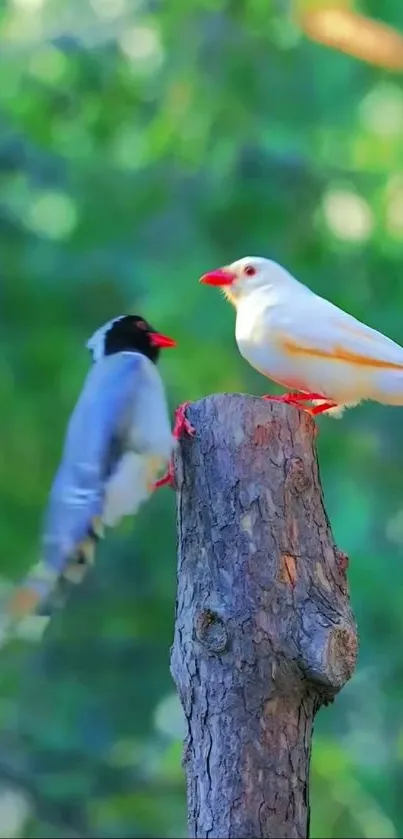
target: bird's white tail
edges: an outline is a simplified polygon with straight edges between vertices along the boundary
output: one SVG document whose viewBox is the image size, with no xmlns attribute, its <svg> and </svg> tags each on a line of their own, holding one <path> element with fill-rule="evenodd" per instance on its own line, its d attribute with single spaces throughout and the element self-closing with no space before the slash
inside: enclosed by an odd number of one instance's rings
<svg viewBox="0 0 403 839">
<path fill-rule="evenodd" d="M 403 368 L 401 369 L 382 369 L 378 371 L 374 383 L 374 392 L 368 397 L 384 404 L 394 405 L 398 406 L 403 404 Z"/>
</svg>

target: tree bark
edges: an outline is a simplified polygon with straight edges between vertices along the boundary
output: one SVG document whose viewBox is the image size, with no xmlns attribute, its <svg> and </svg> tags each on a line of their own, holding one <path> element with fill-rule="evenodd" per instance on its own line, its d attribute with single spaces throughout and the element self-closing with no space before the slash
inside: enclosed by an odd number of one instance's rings
<svg viewBox="0 0 403 839">
<path fill-rule="evenodd" d="M 354 672 L 357 649 L 356 627 L 349 603 L 346 579 L 347 557 L 336 549 L 324 507 L 315 448 L 315 423 L 309 416 L 294 408 L 245 395 L 214 395 L 192 405 L 186 414 L 196 429 L 196 437 L 182 439 L 176 457 L 178 541 L 178 588 L 175 631 L 171 667 L 188 724 L 184 758 L 187 780 L 189 836 L 216 839 L 242 839 L 307 837 L 309 832 L 309 766 L 314 715 L 321 706 L 330 702 Z"/>
</svg>

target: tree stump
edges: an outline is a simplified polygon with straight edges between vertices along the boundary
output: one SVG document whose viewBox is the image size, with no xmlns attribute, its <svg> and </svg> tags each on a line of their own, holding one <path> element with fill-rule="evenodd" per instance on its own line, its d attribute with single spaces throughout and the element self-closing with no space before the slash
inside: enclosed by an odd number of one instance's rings
<svg viewBox="0 0 403 839">
<path fill-rule="evenodd" d="M 346 578 L 347 557 L 336 549 L 324 506 L 315 448 L 315 422 L 306 414 L 292 407 L 240 394 L 213 395 L 189 407 L 187 415 L 197 432 L 193 439 L 183 438 L 176 455 L 178 543 L 178 587 L 175 633 L 170 665 L 189 727 L 184 756 L 187 779 L 189 836 L 216 839 L 242 839 L 307 837 L 309 832 L 309 767 L 314 717 L 320 706 L 332 700 L 354 672 L 358 637 L 349 602 Z"/>
</svg>

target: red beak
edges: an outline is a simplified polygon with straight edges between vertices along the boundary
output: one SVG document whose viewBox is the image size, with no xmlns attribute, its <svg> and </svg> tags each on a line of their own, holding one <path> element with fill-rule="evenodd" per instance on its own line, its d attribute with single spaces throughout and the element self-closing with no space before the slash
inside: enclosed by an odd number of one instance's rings
<svg viewBox="0 0 403 839">
<path fill-rule="evenodd" d="M 176 341 L 165 335 L 158 333 L 150 333 L 149 336 L 152 346 L 160 348 L 172 348 L 177 346 Z"/>
<path fill-rule="evenodd" d="M 227 286 L 231 285 L 236 278 L 234 274 L 229 271 L 221 268 L 208 272 L 201 277 L 199 281 L 200 283 L 215 286 Z"/>
</svg>

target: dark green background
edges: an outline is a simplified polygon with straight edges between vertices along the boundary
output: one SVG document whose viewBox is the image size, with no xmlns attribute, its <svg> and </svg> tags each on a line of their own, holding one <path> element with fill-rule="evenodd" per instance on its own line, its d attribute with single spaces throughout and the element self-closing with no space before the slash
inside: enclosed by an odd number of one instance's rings
<svg viewBox="0 0 403 839">
<path fill-rule="evenodd" d="M 37 558 L 41 515 L 60 451 L 66 422 L 90 362 L 83 343 L 101 322 L 125 311 L 139 312 L 180 343 L 161 363 L 171 405 L 216 391 L 268 392 L 268 384 L 239 357 L 234 340 L 234 313 L 217 292 L 197 285 L 200 273 L 249 253 L 277 258 L 311 288 L 403 343 L 403 94 L 401 77 L 309 41 L 294 22 L 287 3 L 264 0 L 91 0 L 2 0 L 0 7 L 0 541 L 3 585 L 19 579 Z M 162 489 L 136 519 L 109 537 L 95 571 L 54 623 L 44 646 L 38 649 L 19 639 L 2 651 L 0 670 L 0 832 L 28 836 L 45 837 L 67 835 L 65 823 L 79 836 L 185 837 L 185 791 L 181 765 L 181 719 L 169 671 L 175 596 L 175 494 Z M 349 583 L 361 638 L 358 672 L 334 704 L 320 713 L 315 730 L 312 778 L 312 836 L 317 837 L 400 837 L 403 830 L 403 410 L 367 404 L 347 414 L 341 422 L 320 418 L 318 444 L 327 507 L 338 546 L 350 555 Z M 402 0 L 362 1 L 360 10 L 403 29 Z M 2 783 L 17 777 L 37 802 L 31 810 Z"/>
</svg>

